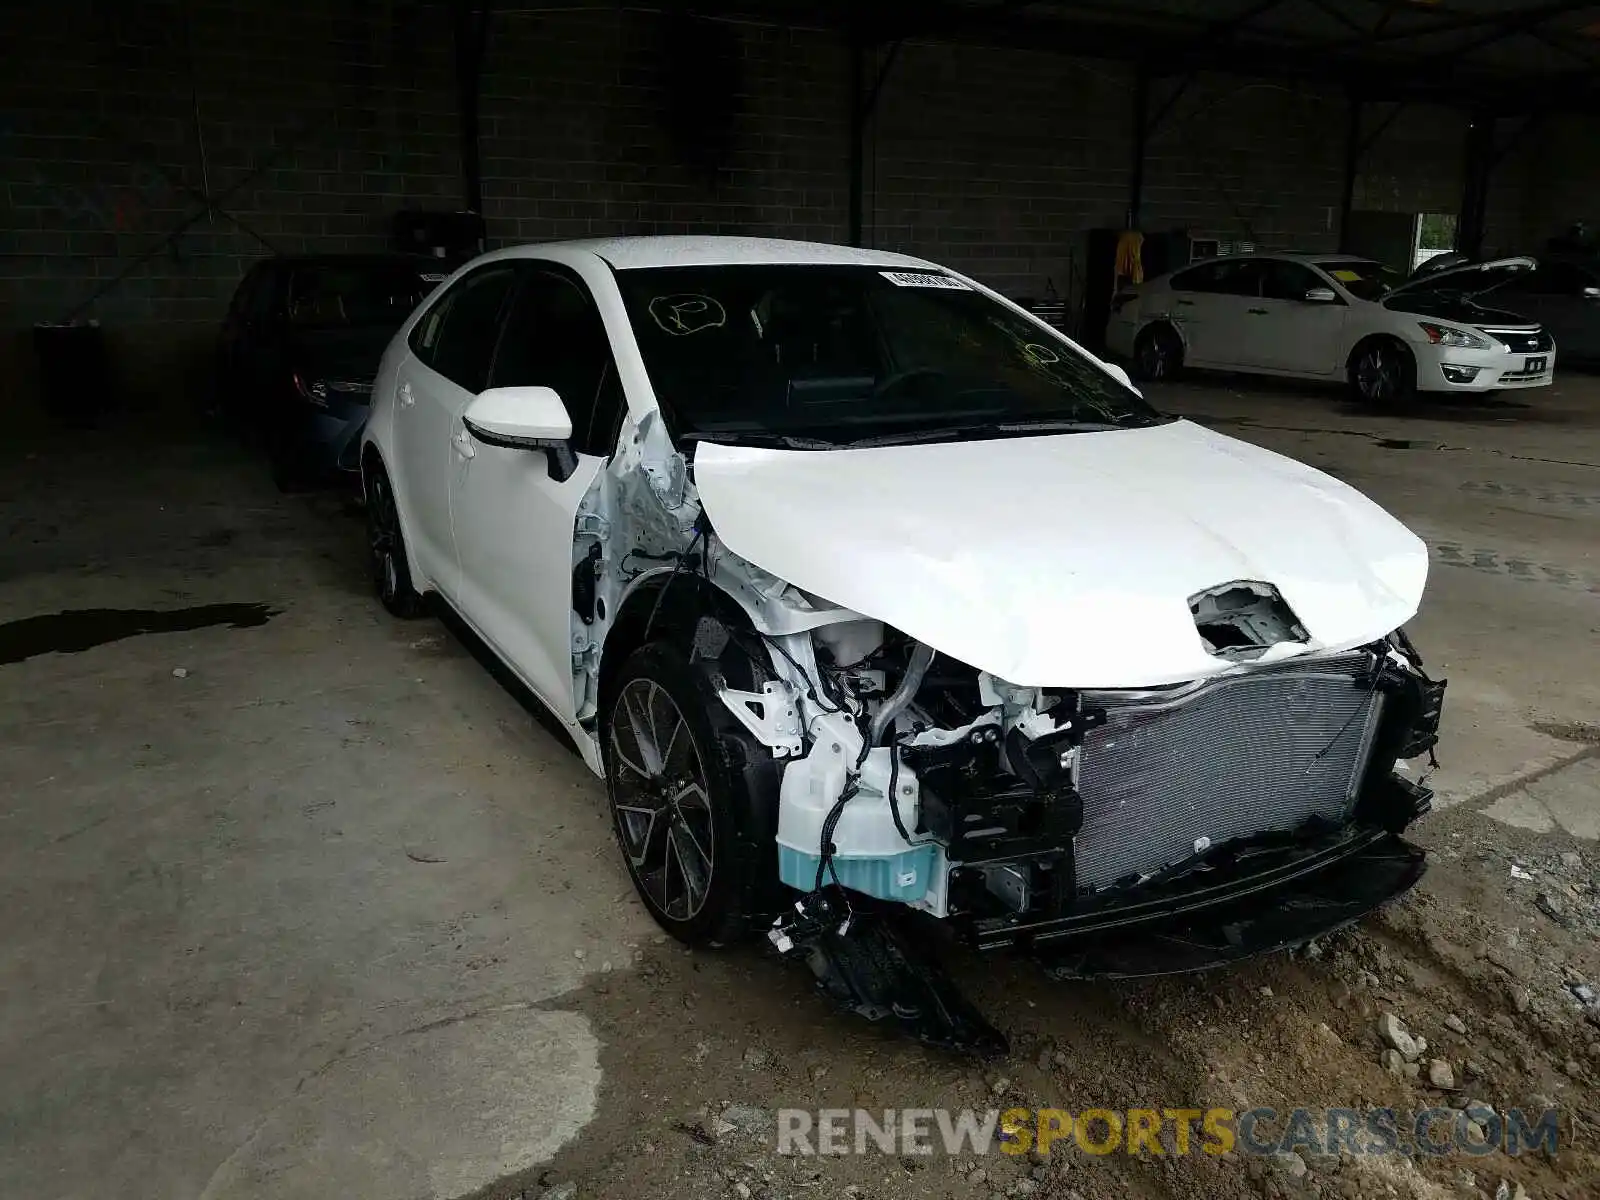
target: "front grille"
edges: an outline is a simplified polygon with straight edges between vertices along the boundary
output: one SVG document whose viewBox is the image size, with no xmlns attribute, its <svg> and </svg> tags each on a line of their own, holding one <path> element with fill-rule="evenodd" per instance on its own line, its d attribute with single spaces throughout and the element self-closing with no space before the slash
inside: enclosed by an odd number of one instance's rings
<svg viewBox="0 0 1600 1200">
<path fill-rule="evenodd" d="M 1523 353 L 1532 353 L 1548 351 L 1554 348 L 1553 338 L 1547 331 L 1540 329 L 1534 331 L 1501 329 L 1490 327 L 1482 327 L 1484 332 L 1505 344 L 1512 352 Z"/>
<path fill-rule="evenodd" d="M 1085 736 L 1079 760 L 1078 787 L 1084 806 L 1084 823 L 1074 845 L 1079 888 L 1094 890 L 1142 876 L 1193 857 L 1197 849 L 1263 833 L 1292 831 L 1314 817 L 1342 824 L 1353 805 L 1379 713 L 1381 696 L 1355 682 L 1371 657 L 1359 654 L 1279 665 L 1181 687 L 1133 693 L 1085 693 L 1084 703 L 1106 709 L 1107 722 Z"/>
</svg>

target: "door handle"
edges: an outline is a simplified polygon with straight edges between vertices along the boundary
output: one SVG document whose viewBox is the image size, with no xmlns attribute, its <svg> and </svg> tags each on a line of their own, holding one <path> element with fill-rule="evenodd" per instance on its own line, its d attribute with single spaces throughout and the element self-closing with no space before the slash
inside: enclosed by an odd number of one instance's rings
<svg viewBox="0 0 1600 1200">
<path fill-rule="evenodd" d="M 1268 315 L 1268 310 L 1260 308 L 1249 308 L 1248 313 L 1252 315 Z"/>
<path fill-rule="evenodd" d="M 409 382 L 405 382 L 400 385 L 398 392 L 398 398 L 399 402 L 402 407 L 410 407 L 415 403 L 415 398 L 413 390 Z"/>
<path fill-rule="evenodd" d="M 451 439 L 453 447 L 458 455 L 463 459 L 470 459 L 474 457 L 475 451 L 471 436 L 463 429 L 456 432 Z"/>
</svg>

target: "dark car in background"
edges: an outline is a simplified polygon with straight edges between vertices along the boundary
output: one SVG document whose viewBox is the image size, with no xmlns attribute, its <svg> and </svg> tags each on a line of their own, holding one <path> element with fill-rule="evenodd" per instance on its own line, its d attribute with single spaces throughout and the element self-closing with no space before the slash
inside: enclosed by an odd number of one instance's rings
<svg viewBox="0 0 1600 1200">
<path fill-rule="evenodd" d="M 217 382 L 219 410 L 243 431 L 266 446 L 278 485 L 285 488 L 355 470 L 359 433 L 368 412 L 372 385 L 385 345 L 414 308 L 447 275 L 446 265 L 431 259 L 394 254 L 277 256 L 254 264 L 239 285 L 221 330 Z"/>
<path fill-rule="evenodd" d="M 1552 335 L 1565 364 L 1600 365 L 1600 256 L 1562 257 L 1540 255 L 1537 270 L 1510 279 L 1483 297 L 1501 306 L 1511 308 L 1539 322 Z"/>
</svg>

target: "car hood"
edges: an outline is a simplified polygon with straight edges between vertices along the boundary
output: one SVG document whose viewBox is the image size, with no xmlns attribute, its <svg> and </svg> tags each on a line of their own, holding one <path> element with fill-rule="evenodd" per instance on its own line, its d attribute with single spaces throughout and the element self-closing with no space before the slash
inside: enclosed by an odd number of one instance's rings
<svg viewBox="0 0 1600 1200">
<path fill-rule="evenodd" d="M 1367 644 L 1399 627 L 1417 611 L 1425 582 L 1428 552 L 1421 540 L 1358 491 L 1308 466 L 1184 421 L 1140 429 L 826 451 L 798 451 L 702 442 L 695 451 L 694 478 L 707 516 L 727 547 L 756 566 L 836 605 L 885 622 L 942 653 L 1020 686 L 1154 687 L 1234 670 L 1238 664 L 1206 652 L 1187 603 L 1190 595 L 1239 579 L 1274 584 L 1310 635 L 1309 643 L 1275 646 L 1269 657 Z"/>
<path fill-rule="evenodd" d="M 1424 268 L 1392 291 L 1390 295 L 1425 293 L 1441 286 L 1446 290 L 1470 295 L 1480 293 L 1503 283 L 1517 274 L 1537 268 L 1537 260 L 1523 255 L 1483 261 L 1469 261 L 1431 271 Z"/>
<path fill-rule="evenodd" d="M 1538 323 L 1514 312 L 1485 306 L 1468 299 L 1446 294 L 1419 291 L 1387 297 L 1383 302 L 1384 307 L 1391 310 L 1480 327 L 1537 329 Z"/>
</svg>

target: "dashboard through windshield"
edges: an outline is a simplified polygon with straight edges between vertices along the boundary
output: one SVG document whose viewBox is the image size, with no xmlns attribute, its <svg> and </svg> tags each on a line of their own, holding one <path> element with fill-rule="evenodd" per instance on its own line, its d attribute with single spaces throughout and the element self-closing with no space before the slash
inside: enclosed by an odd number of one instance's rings
<svg viewBox="0 0 1600 1200">
<path fill-rule="evenodd" d="M 786 444 L 819 446 L 1147 426 L 1164 421 L 1136 392 L 1120 383 L 1058 336 L 952 276 L 929 270 L 887 270 L 868 266 L 732 265 L 624 270 L 616 274 L 652 386 L 675 436 L 719 440 L 787 439 Z"/>
<path fill-rule="evenodd" d="M 1350 294 L 1362 300 L 1380 301 L 1403 282 L 1403 278 L 1396 272 L 1375 262 L 1364 260 L 1319 261 L 1318 266 L 1325 272 L 1340 283 Z"/>
</svg>

